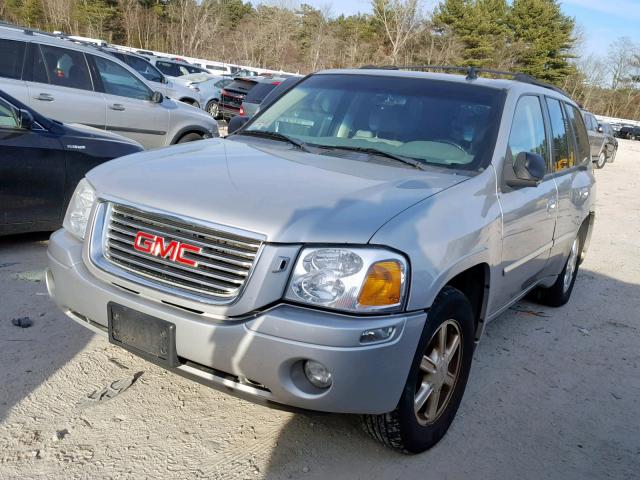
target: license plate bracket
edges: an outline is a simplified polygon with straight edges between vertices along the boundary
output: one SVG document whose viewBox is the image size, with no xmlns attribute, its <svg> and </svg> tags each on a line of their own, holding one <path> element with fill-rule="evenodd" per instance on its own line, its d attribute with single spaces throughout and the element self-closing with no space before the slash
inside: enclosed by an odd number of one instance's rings
<svg viewBox="0 0 640 480">
<path fill-rule="evenodd" d="M 179 364 L 176 349 L 176 329 L 175 324 L 110 301 L 107 306 L 108 312 L 108 324 L 109 342 L 127 350 L 147 360 L 166 368 L 176 368 Z"/>
</svg>

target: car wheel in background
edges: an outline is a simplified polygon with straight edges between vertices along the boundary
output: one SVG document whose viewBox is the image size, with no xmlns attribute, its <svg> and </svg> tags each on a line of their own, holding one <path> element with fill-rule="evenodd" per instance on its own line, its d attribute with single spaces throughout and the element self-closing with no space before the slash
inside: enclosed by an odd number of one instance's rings
<svg viewBox="0 0 640 480">
<path fill-rule="evenodd" d="M 469 374 L 474 347 L 475 325 L 471 304 L 465 295 L 457 289 L 447 286 L 437 296 L 430 310 L 401 398 L 395 410 L 386 414 L 374 415 L 363 415 L 362 420 L 364 429 L 371 437 L 387 446 L 408 453 L 419 453 L 428 449 L 434 445 L 445 435 L 455 416 L 463 396 Z"/>
<path fill-rule="evenodd" d="M 188 133 L 180 138 L 177 143 L 179 144 L 186 143 L 203 139 L 203 135 L 196 133 Z"/>
<path fill-rule="evenodd" d="M 219 119 L 220 115 L 220 112 L 218 102 L 214 100 L 213 100 L 208 103 L 206 107 L 206 111 L 215 119 Z"/>
<path fill-rule="evenodd" d="M 616 160 L 615 159 L 617 153 L 617 149 L 613 149 L 612 153 L 607 157 L 607 161 L 608 163 L 612 163 Z"/>
<path fill-rule="evenodd" d="M 607 161 L 607 157 L 605 151 L 602 151 L 599 155 L 598 159 L 596 162 L 596 166 L 598 169 L 602 169 L 605 165 Z"/>
</svg>

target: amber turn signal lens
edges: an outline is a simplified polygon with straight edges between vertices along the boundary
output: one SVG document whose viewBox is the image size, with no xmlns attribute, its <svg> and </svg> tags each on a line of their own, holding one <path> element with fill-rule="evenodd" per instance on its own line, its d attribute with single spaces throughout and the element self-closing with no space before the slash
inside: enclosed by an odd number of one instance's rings
<svg viewBox="0 0 640 480">
<path fill-rule="evenodd" d="M 396 261 L 382 261 L 372 265 L 369 269 L 358 299 L 358 303 L 363 306 L 382 306 L 395 305 L 400 303 L 401 297 L 402 279 L 403 273 L 401 264 Z"/>
</svg>

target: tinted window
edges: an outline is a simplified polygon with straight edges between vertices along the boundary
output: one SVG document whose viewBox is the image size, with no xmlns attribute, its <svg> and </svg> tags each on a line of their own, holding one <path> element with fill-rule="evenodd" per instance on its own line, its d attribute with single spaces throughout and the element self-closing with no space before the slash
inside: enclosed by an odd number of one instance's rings
<svg viewBox="0 0 640 480">
<path fill-rule="evenodd" d="M 0 128 L 18 128 L 18 123 L 14 109 L 7 103 L 4 100 L 0 99 Z"/>
<path fill-rule="evenodd" d="M 385 154 L 397 155 L 415 159 L 425 164 L 464 169 L 477 169 L 488 163 L 493 146 L 504 93 L 498 90 L 475 85 L 404 77 L 385 77 L 384 82 L 376 76 L 337 74 L 323 74 L 311 76 L 280 97 L 251 124 L 247 130 L 281 133 L 305 142 L 326 147 L 327 154 L 343 157 L 351 150 L 379 150 Z M 372 161 L 386 161 L 373 153 Z"/>
<path fill-rule="evenodd" d="M 11 40 L 0 39 L 0 61 L 0 77 L 15 79 L 20 79 L 22 74 L 22 69 L 25 47 L 25 43 Z"/>
<path fill-rule="evenodd" d="M 149 81 L 158 82 L 158 83 L 162 82 L 163 77 L 160 71 L 152 65 L 147 61 L 141 58 L 131 55 L 125 55 L 125 62 Z"/>
<path fill-rule="evenodd" d="M 151 93 L 150 89 L 146 85 L 124 68 L 114 62 L 101 57 L 93 57 L 104 88 L 105 93 L 142 100 L 149 100 Z"/>
<path fill-rule="evenodd" d="M 245 94 L 257 84 L 255 82 L 247 81 L 238 79 L 233 81 L 225 87 L 228 90 Z"/>
<path fill-rule="evenodd" d="M 155 65 L 165 75 L 177 77 L 182 75 L 177 65 L 170 62 L 161 61 L 157 61 Z"/>
<path fill-rule="evenodd" d="M 49 77 L 47 72 L 47 68 L 44 62 L 44 57 L 43 57 L 39 47 L 37 44 L 30 44 L 30 55 L 32 55 L 31 61 L 32 65 L 32 81 L 42 83 L 49 83 Z"/>
<path fill-rule="evenodd" d="M 44 61 L 44 66 L 48 75 L 49 83 L 53 85 L 86 90 L 93 90 L 88 68 L 84 55 L 82 52 L 46 45 L 40 45 L 41 50 Z M 34 77 L 36 77 L 35 71 L 34 69 Z M 39 76 L 43 75 L 40 72 Z"/>
<path fill-rule="evenodd" d="M 568 104 L 565 104 L 566 109 L 576 140 L 578 149 L 579 163 L 583 163 L 589 160 L 590 154 L 591 156 L 589 138 L 581 115 L 578 109 L 572 105 Z"/>
<path fill-rule="evenodd" d="M 514 163 L 518 154 L 523 152 L 540 154 L 549 163 L 547 142 L 545 132 L 544 119 L 540 102 L 539 97 L 533 96 L 526 96 L 519 99 L 515 112 L 509 139 L 509 147 Z"/>
<path fill-rule="evenodd" d="M 547 102 L 551 125 L 553 148 L 553 157 L 556 171 L 558 171 L 575 166 L 575 155 L 573 151 L 573 144 L 571 138 L 568 134 L 568 123 L 561 105 L 560 101 L 551 98 L 547 98 Z"/>
<path fill-rule="evenodd" d="M 258 83 L 250 90 L 246 96 L 244 101 L 248 103 L 260 104 L 267 94 L 273 90 L 280 82 L 275 82 L 273 83 Z"/>
</svg>

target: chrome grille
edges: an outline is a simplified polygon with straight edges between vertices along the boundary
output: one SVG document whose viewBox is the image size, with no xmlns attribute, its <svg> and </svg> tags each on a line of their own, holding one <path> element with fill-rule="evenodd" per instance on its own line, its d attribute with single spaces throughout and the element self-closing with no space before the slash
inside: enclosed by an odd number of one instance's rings
<svg viewBox="0 0 640 480">
<path fill-rule="evenodd" d="M 254 264 L 262 243 L 261 239 L 252 238 L 184 221 L 175 217 L 142 210 L 124 205 L 111 203 L 108 208 L 103 233 L 103 254 L 105 259 L 117 266 L 162 286 L 166 286 L 194 294 L 226 300 L 230 300 L 238 296 L 249 276 Z M 199 247 L 201 252 L 186 251 L 182 257 L 198 264 L 194 266 L 179 263 L 170 259 L 139 251 L 134 248 L 134 242 L 138 231 L 162 238 L 166 242 L 176 241 Z"/>
</svg>

